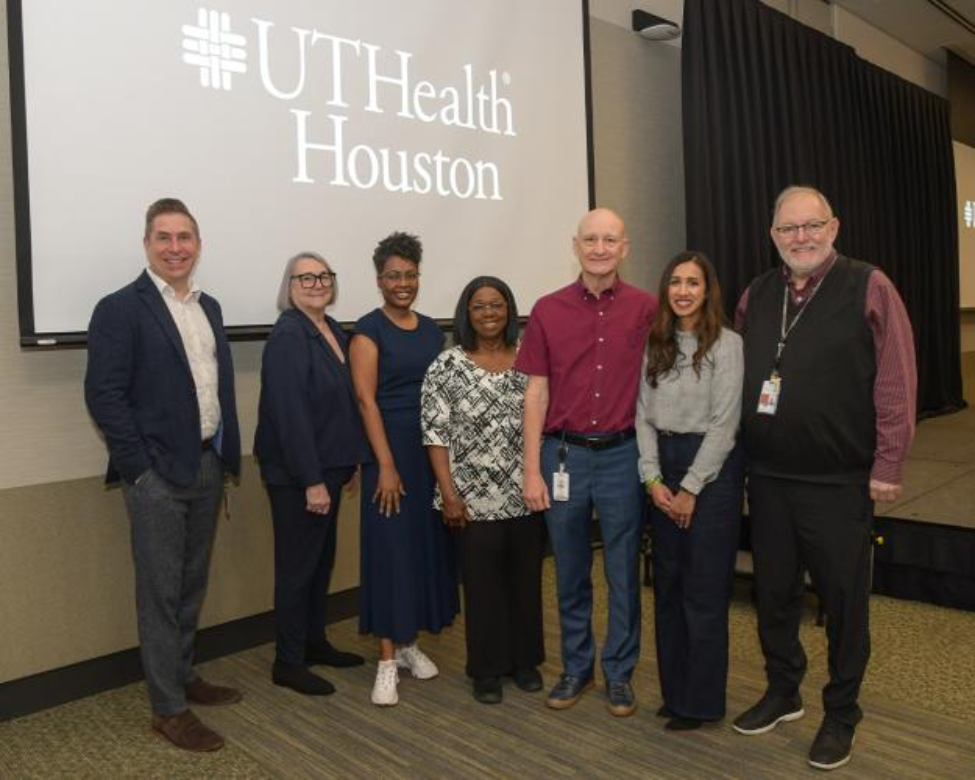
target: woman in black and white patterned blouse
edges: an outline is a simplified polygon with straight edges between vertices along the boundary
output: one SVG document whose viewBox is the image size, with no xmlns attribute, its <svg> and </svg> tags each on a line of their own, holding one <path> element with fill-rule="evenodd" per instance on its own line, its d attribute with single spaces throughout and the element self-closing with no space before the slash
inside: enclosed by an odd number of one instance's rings
<svg viewBox="0 0 975 780">
<path fill-rule="evenodd" d="M 522 418 L 527 377 L 512 368 L 517 350 L 518 318 L 515 300 L 507 284 L 495 277 L 478 277 L 470 282 L 460 296 L 454 321 L 457 346 L 442 353 L 427 371 L 422 390 L 422 423 L 424 438 L 438 485 L 435 503 L 442 511 L 444 522 L 457 529 L 464 587 L 468 675 L 474 679 L 474 698 L 481 703 L 499 703 L 502 698 L 501 676 L 511 674 L 520 690 L 539 691 L 543 685 L 537 667 L 544 659 L 541 596 L 541 565 L 545 532 L 540 515 L 530 513 L 522 498 L 523 455 Z"/>
</svg>

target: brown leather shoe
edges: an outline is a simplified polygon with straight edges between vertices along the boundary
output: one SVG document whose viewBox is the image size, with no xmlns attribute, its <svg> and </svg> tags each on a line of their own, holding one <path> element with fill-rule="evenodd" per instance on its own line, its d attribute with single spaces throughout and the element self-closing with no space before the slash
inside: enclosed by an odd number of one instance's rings
<svg viewBox="0 0 975 780">
<path fill-rule="evenodd" d="M 169 718 L 153 715 L 150 725 L 154 733 L 161 737 L 166 739 L 178 748 L 189 751 L 198 752 L 209 752 L 218 750 L 224 747 L 224 740 L 222 736 L 205 726 L 190 709 Z"/>
<path fill-rule="evenodd" d="M 210 706 L 219 706 L 233 704 L 242 701 L 242 696 L 238 689 L 210 684 L 201 678 L 198 678 L 185 686 L 185 694 L 188 701 L 194 704 Z"/>
</svg>

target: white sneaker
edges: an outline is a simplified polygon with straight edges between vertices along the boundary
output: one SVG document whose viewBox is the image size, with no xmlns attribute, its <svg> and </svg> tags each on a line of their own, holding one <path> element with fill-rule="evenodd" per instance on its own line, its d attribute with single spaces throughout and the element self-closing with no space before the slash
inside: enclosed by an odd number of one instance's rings
<svg viewBox="0 0 975 780">
<path fill-rule="evenodd" d="M 436 677 L 439 673 L 438 667 L 427 655 L 422 652 L 415 642 L 407 646 L 395 649 L 395 660 L 399 668 L 408 669 L 414 677 L 420 680 L 426 680 Z"/>
<path fill-rule="evenodd" d="M 392 706 L 398 703 L 397 685 L 399 678 L 396 660 L 378 662 L 377 672 L 371 695 L 371 702 L 380 706 Z"/>
</svg>

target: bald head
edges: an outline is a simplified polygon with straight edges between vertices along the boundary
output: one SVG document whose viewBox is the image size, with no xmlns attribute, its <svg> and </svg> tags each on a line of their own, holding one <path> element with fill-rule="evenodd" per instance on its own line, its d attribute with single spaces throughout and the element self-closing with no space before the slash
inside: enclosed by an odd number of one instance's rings
<svg viewBox="0 0 975 780">
<path fill-rule="evenodd" d="M 588 212 L 579 223 L 576 235 L 573 239 L 573 250 L 581 266 L 583 284 L 592 292 L 596 293 L 611 286 L 615 282 L 618 266 L 627 255 L 629 246 L 622 218 L 611 209 L 599 208 Z"/>
<path fill-rule="evenodd" d="M 581 236 L 596 224 L 612 228 L 618 236 L 624 239 L 626 238 L 626 233 L 624 221 L 616 212 L 608 208 L 604 208 L 600 207 L 589 211 L 580 221 L 577 228 L 577 236 Z"/>
</svg>

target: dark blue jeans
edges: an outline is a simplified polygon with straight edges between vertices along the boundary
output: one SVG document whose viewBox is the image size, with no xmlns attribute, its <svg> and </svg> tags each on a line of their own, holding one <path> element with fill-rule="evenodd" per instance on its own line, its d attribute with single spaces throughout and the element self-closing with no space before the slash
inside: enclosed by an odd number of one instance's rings
<svg viewBox="0 0 975 780">
<path fill-rule="evenodd" d="M 690 527 L 682 529 L 655 507 L 651 509 L 655 607 L 655 628 L 660 686 L 665 704 L 674 714 L 704 720 L 718 720 L 724 716 L 728 665 L 728 612 L 739 533 L 743 498 L 744 458 L 737 446 L 728 456 L 718 477 L 706 486 L 697 497 Z M 658 435 L 658 449 L 664 483 L 677 495 L 680 482 L 690 467 L 703 439 L 702 434 Z"/>
<path fill-rule="evenodd" d="M 591 675 L 594 667 L 595 651 L 591 620 L 592 610 L 592 552 L 590 533 L 594 508 L 598 516 L 604 547 L 604 569 L 608 587 L 609 614 L 607 635 L 602 654 L 602 670 L 607 681 L 629 681 L 639 656 L 640 634 L 640 590 L 638 558 L 642 531 L 643 492 L 638 473 L 636 439 L 631 439 L 609 449 L 595 450 L 569 444 L 565 470 L 570 474 L 570 500 L 562 502 L 553 500 L 545 516 L 555 560 L 561 631 L 562 662 L 565 673 L 583 677 Z M 545 437 L 542 449 L 541 466 L 551 495 L 553 472 L 558 470 L 559 438 Z"/>
</svg>

